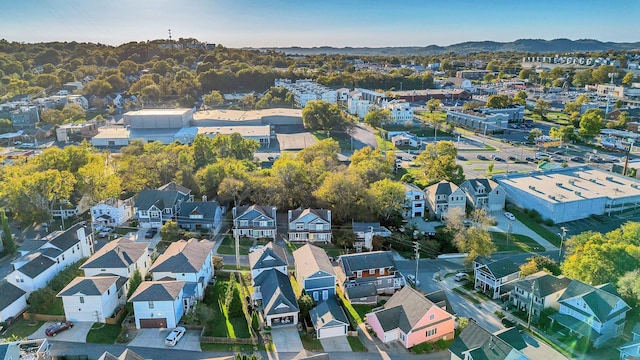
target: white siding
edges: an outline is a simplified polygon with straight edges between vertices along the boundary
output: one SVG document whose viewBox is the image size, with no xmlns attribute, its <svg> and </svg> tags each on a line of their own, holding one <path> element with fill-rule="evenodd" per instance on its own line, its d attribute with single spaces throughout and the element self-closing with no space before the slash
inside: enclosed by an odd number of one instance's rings
<svg viewBox="0 0 640 360">
<path fill-rule="evenodd" d="M 66 320 L 80 322 L 84 321 L 93 322 L 105 322 L 105 318 L 111 316 L 118 305 L 118 297 L 115 282 L 102 296 L 86 296 L 80 295 L 64 296 L 62 297 Z M 85 303 L 81 303 L 80 299 L 82 297 Z"/>
<path fill-rule="evenodd" d="M 20 313 L 27 308 L 26 298 L 26 294 L 25 294 L 12 303 L 7 306 L 3 309 L 0 309 L 0 322 L 4 322 L 8 317 L 14 317 Z"/>
<path fill-rule="evenodd" d="M 180 296 L 173 301 L 153 301 L 153 309 L 150 309 L 147 301 L 139 301 L 133 302 L 134 313 L 136 324 L 136 328 L 140 330 L 140 319 L 165 318 L 167 319 L 167 328 L 175 328 L 177 325 L 183 313 L 182 296 Z"/>
</svg>

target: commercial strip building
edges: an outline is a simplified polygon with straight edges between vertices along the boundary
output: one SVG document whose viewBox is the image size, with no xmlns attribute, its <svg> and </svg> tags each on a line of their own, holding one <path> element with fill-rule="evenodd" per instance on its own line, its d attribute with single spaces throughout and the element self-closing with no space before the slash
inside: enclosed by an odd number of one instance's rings
<svg viewBox="0 0 640 360">
<path fill-rule="evenodd" d="M 294 94 L 294 98 L 297 106 L 304 107 L 308 101 L 317 100 L 325 101 L 331 104 L 335 104 L 337 102 L 338 96 L 336 91 L 315 82 L 310 79 L 300 79 L 293 82 L 289 79 L 275 79 L 275 87 L 283 87 Z"/>
<path fill-rule="evenodd" d="M 484 134 L 496 132 L 507 128 L 509 120 L 509 115 L 502 113 L 487 113 L 471 110 L 467 110 L 460 108 L 448 110 L 446 118 L 447 122 L 452 122 L 456 125 L 484 133 Z"/>
<path fill-rule="evenodd" d="M 624 210 L 637 208 L 640 204 L 640 180 L 622 175 L 585 166 L 538 171 L 526 174 L 514 173 L 494 176 L 494 180 L 504 188 L 508 200 L 517 206 L 523 208 L 536 210 L 546 218 L 552 219 L 557 223 L 561 223 L 586 218 L 592 215 L 607 215 Z"/>
</svg>

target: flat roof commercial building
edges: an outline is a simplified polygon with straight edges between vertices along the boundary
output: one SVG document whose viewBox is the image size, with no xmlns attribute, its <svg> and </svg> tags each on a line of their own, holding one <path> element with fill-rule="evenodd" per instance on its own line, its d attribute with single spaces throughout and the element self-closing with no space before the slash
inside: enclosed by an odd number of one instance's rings
<svg viewBox="0 0 640 360">
<path fill-rule="evenodd" d="M 494 176 L 493 180 L 499 183 L 504 189 L 508 200 L 519 207 L 536 210 L 545 218 L 552 219 L 555 223 L 560 223 L 587 218 L 592 215 L 605 215 L 640 206 L 640 181 L 634 178 L 622 176 L 618 174 L 604 171 L 585 166 L 534 172 L 529 174 L 513 173 Z"/>
</svg>

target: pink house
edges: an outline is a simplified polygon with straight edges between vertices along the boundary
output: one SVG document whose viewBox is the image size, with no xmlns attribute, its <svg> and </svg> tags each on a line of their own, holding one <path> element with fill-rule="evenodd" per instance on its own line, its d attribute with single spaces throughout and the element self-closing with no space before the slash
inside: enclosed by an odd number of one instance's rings
<svg viewBox="0 0 640 360">
<path fill-rule="evenodd" d="M 401 290 L 393 295 L 384 306 L 366 315 L 366 320 L 381 341 L 388 343 L 392 341 L 400 341 L 406 349 L 425 342 L 434 342 L 441 339 L 453 339 L 455 321 L 454 316 L 435 304 L 418 291 L 406 286 Z"/>
</svg>

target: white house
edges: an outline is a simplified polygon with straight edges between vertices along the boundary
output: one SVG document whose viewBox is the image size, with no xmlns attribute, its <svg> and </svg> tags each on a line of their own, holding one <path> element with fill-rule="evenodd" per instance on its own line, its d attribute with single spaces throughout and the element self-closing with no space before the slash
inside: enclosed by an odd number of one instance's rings
<svg viewBox="0 0 640 360">
<path fill-rule="evenodd" d="M 129 279 L 137 269 L 144 279 L 152 262 L 148 249 L 150 242 L 136 242 L 126 238 L 121 238 L 111 241 L 105 245 L 92 256 L 80 267 L 87 277 L 108 274 L 112 274 Z"/>
<path fill-rule="evenodd" d="M 103 323 L 114 314 L 115 309 L 119 306 L 119 296 L 123 295 L 124 281 L 119 281 L 120 276 L 98 276 L 94 277 L 77 277 L 58 293 L 58 297 L 62 298 L 65 316 L 68 321 L 79 322 L 98 322 Z M 119 283 L 120 289 L 117 288 Z"/>
<path fill-rule="evenodd" d="M 474 209 L 484 209 L 490 212 L 503 210 L 505 205 L 506 192 L 499 184 L 492 180 L 483 178 L 477 178 L 475 179 L 468 179 L 459 186 L 466 194 L 468 203 L 472 205 Z"/>
<path fill-rule="evenodd" d="M 528 313 L 531 307 L 531 312 L 532 319 L 537 320 L 544 309 L 551 308 L 559 311 L 559 305 L 558 300 L 572 280 L 561 275 L 557 277 L 542 271 L 540 271 L 513 282 L 513 290 L 510 291 L 509 299 L 518 310 Z"/>
<path fill-rule="evenodd" d="M 504 285 L 518 279 L 520 275 L 520 265 L 507 258 L 499 260 L 495 260 L 483 257 L 479 257 L 474 260 L 474 288 L 489 294 L 493 299 L 497 299 L 505 292 Z"/>
<path fill-rule="evenodd" d="M 253 285 L 254 293 L 251 298 L 261 306 L 267 326 L 271 326 L 289 324 L 298 324 L 298 319 L 299 307 L 289 278 L 287 274 L 272 268 L 268 270 L 261 272 L 258 276 L 253 278 Z"/>
<path fill-rule="evenodd" d="M 204 296 L 204 290 L 211 279 L 213 274 L 212 257 L 214 242 L 203 240 L 191 239 L 188 241 L 181 240 L 171 244 L 162 255 L 160 255 L 150 269 L 154 281 L 166 280 L 171 279 L 196 284 L 196 297 L 201 300 Z"/>
<path fill-rule="evenodd" d="M 408 183 L 403 183 L 405 191 L 405 202 L 403 210 L 403 218 L 407 219 L 415 217 L 423 217 L 425 214 L 425 195 L 423 191 L 415 185 Z"/>
<path fill-rule="evenodd" d="M 87 229 L 84 222 L 74 225 L 65 231 L 61 231 L 50 234 L 47 238 L 47 242 L 34 252 L 28 254 L 14 261 L 13 263 L 15 270 L 6 277 L 9 282 L 26 292 L 28 296 L 33 291 L 45 287 L 52 278 L 61 271 L 68 266 L 75 263 L 81 259 L 90 256 L 93 252 L 93 239 L 91 231 Z"/>
<path fill-rule="evenodd" d="M 122 200 L 114 198 L 104 200 L 90 208 L 93 224 L 105 226 L 119 226 L 133 217 L 133 198 Z"/>
<path fill-rule="evenodd" d="M 220 231 L 223 223 L 223 215 L 225 211 L 225 208 L 219 205 L 218 201 L 206 201 L 206 196 L 204 196 L 202 201 L 194 202 L 186 202 L 182 204 L 178 216 L 178 225 L 182 228 L 194 231 L 208 230 L 215 235 Z"/>
<path fill-rule="evenodd" d="M 146 328 L 175 328 L 179 322 L 185 311 L 189 309 L 192 303 L 187 298 L 186 305 L 183 300 L 184 296 L 184 289 L 186 282 L 173 280 L 169 281 L 143 281 L 132 295 L 129 300 L 133 305 L 136 327 L 137 329 Z"/>
<path fill-rule="evenodd" d="M 409 103 L 402 100 L 393 100 L 388 102 L 383 102 L 382 107 L 383 109 L 387 109 L 391 111 L 390 118 L 390 122 L 394 124 L 403 124 L 407 122 L 412 122 L 414 118 L 414 113 L 413 109 Z"/>
<path fill-rule="evenodd" d="M 466 194 L 456 185 L 450 182 L 444 180 L 436 184 L 430 186 L 424 189 L 429 209 L 432 215 L 439 219 L 445 217 L 448 210 L 454 208 L 460 208 L 464 212 L 466 208 Z"/>
<path fill-rule="evenodd" d="M 287 267 L 288 266 L 286 252 L 284 248 L 271 242 L 270 242 L 263 248 L 249 253 L 249 261 L 252 278 L 254 279 L 261 273 L 267 270 L 274 269 L 284 274 L 288 274 Z"/>
<path fill-rule="evenodd" d="M 289 241 L 300 242 L 298 241 L 318 242 L 322 242 L 326 243 L 331 242 L 331 211 L 323 209 L 314 209 L 309 208 L 305 209 L 288 210 L 288 229 Z"/>
<path fill-rule="evenodd" d="M 25 311 L 27 307 L 26 298 L 26 293 L 25 291 L 6 281 L 2 281 L 0 284 L 0 301 L 0 322 L 6 322 L 8 318 L 13 318 Z"/>
<path fill-rule="evenodd" d="M 165 222 L 174 218 L 179 213 L 181 204 L 192 200 L 191 190 L 175 183 L 171 182 L 162 186 L 157 189 L 143 190 L 136 196 L 134 207 L 135 214 L 139 221 L 141 228 L 153 228 L 160 229 Z"/>
</svg>

